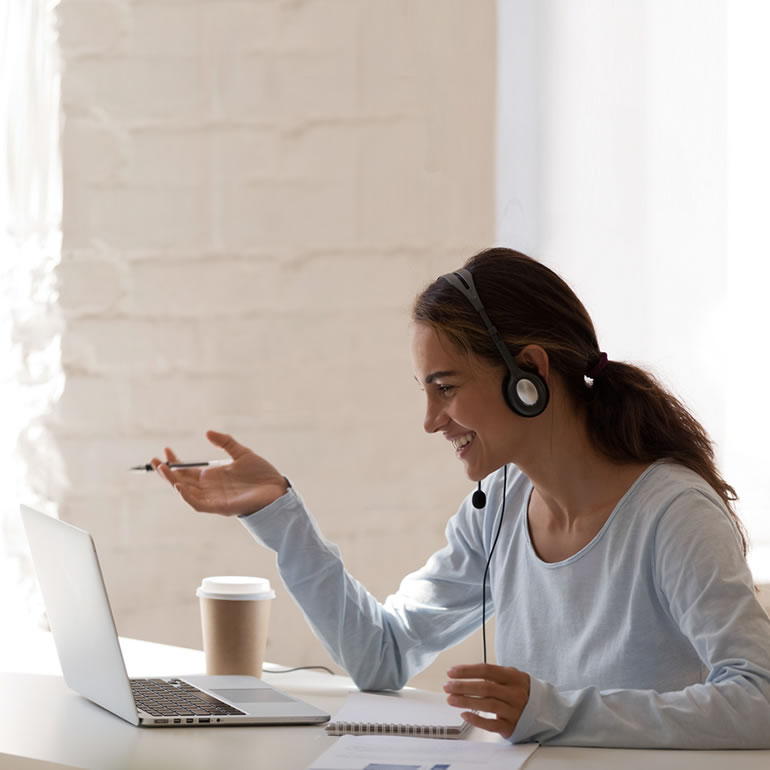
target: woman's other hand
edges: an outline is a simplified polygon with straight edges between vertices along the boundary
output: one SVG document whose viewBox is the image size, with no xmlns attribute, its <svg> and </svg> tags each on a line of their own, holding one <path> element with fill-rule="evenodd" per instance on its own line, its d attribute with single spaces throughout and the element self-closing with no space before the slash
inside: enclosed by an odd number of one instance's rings
<svg viewBox="0 0 770 770">
<path fill-rule="evenodd" d="M 481 663 L 482 664 L 460 665 L 450 668 L 447 673 L 450 679 L 443 688 L 449 695 L 447 702 L 453 706 L 469 709 L 461 714 L 463 719 L 473 725 L 489 731 L 498 733 L 506 739 L 510 738 L 529 699 L 530 683 L 529 675 L 514 668 Z M 474 711 L 486 712 L 487 716 L 471 713 Z"/>
<path fill-rule="evenodd" d="M 151 462 L 156 471 L 177 490 L 183 499 L 196 511 L 218 514 L 228 516 L 252 513 L 265 507 L 286 493 L 288 484 L 284 476 L 271 464 L 236 441 L 229 435 L 208 430 L 206 436 L 213 445 L 222 449 L 232 458 L 232 462 L 226 465 L 172 470 L 167 463 L 181 462 L 170 448 L 165 449 L 166 459 L 153 458 Z"/>
</svg>

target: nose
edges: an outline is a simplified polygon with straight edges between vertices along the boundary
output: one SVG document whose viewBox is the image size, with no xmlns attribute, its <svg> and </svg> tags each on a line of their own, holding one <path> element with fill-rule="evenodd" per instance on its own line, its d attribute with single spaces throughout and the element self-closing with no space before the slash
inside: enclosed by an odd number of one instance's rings
<svg viewBox="0 0 770 770">
<path fill-rule="evenodd" d="M 448 418 L 442 404 L 429 396 L 427 400 L 426 412 L 424 422 L 424 430 L 428 433 L 434 433 L 439 431 L 448 423 Z"/>
</svg>

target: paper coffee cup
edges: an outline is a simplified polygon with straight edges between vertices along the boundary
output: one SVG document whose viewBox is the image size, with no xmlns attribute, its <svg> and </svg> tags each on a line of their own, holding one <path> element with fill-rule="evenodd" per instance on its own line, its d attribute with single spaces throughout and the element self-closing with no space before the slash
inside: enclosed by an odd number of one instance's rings
<svg viewBox="0 0 770 770">
<path fill-rule="evenodd" d="M 275 595 L 267 578 L 236 576 L 205 577 L 195 593 L 200 599 L 202 633 L 207 673 L 211 675 L 232 674 L 241 674 L 261 677 L 268 632 L 271 602 Z"/>
</svg>

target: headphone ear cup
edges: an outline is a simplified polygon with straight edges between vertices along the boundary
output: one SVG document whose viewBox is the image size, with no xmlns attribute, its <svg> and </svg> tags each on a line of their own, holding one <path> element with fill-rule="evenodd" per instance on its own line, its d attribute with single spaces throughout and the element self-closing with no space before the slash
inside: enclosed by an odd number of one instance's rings
<svg viewBox="0 0 770 770">
<path fill-rule="evenodd" d="M 504 376 L 502 388 L 504 401 L 517 414 L 524 417 L 536 417 L 544 411 L 549 401 L 549 391 L 545 382 L 538 374 L 526 372 L 525 376 L 514 378 L 510 372 Z"/>
</svg>

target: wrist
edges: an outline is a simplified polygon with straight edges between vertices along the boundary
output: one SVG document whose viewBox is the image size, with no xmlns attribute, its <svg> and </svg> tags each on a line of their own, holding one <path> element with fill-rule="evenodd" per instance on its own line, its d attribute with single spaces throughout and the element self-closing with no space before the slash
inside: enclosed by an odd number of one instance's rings
<svg viewBox="0 0 770 770">
<path fill-rule="evenodd" d="M 252 517 L 260 518 L 264 516 L 268 517 L 282 510 L 285 505 L 291 504 L 291 499 L 295 496 L 289 494 L 293 488 L 290 482 L 282 476 L 280 482 L 265 484 L 262 488 L 262 499 L 251 509 L 237 514 L 238 518 L 245 519 Z"/>
<path fill-rule="evenodd" d="M 264 496 L 261 505 L 257 509 L 241 515 L 249 515 L 272 505 L 285 496 L 291 487 L 291 484 L 285 476 L 281 476 L 262 488 Z"/>
</svg>

